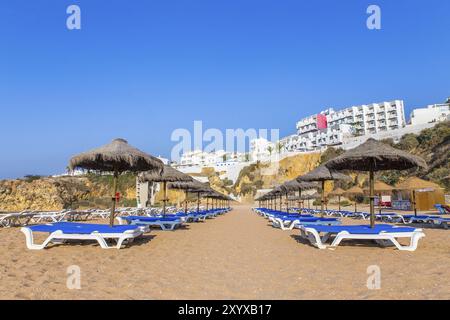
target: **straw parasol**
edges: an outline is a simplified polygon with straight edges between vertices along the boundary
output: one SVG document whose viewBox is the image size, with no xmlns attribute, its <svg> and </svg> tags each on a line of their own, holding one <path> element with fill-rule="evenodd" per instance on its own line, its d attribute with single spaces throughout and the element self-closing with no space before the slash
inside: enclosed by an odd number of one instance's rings
<svg viewBox="0 0 450 320">
<path fill-rule="evenodd" d="M 401 150 L 396 149 L 388 145 L 371 138 L 364 143 L 327 162 L 325 165 L 332 170 L 344 170 L 365 171 L 369 171 L 370 201 L 370 211 L 371 217 L 370 219 L 371 227 L 374 227 L 375 222 L 374 201 L 374 172 L 384 170 L 403 170 L 420 167 L 427 168 L 426 162 L 421 158 L 410 154 Z"/>
<path fill-rule="evenodd" d="M 344 192 L 345 195 L 352 196 L 364 195 L 364 190 L 357 186 L 355 186 L 349 189 Z M 357 203 L 356 198 L 354 202 L 355 208 L 355 212 L 357 212 Z"/>
<path fill-rule="evenodd" d="M 391 192 L 395 189 L 393 187 L 381 181 L 376 181 L 374 184 L 374 191 L 377 195 L 378 193 L 379 201 L 379 213 L 381 214 L 382 207 L 381 204 L 381 194 L 384 193 L 393 193 Z M 365 188 L 364 191 L 370 192 L 370 188 Z"/>
<path fill-rule="evenodd" d="M 168 184 L 168 188 L 173 189 L 184 190 L 186 194 L 186 199 L 189 192 L 196 193 L 197 193 L 197 212 L 199 212 L 200 204 L 200 194 L 203 193 L 208 192 L 212 190 L 209 186 L 198 181 L 193 179 L 192 181 L 186 182 L 187 181 L 172 182 Z M 185 207 L 185 213 L 187 213 L 187 202 L 186 200 Z"/>
<path fill-rule="evenodd" d="M 348 180 L 352 180 L 348 176 L 330 169 L 325 166 L 321 166 L 304 175 L 297 178 L 298 181 L 303 182 L 314 182 L 316 181 L 321 182 L 322 189 L 321 206 L 321 212 L 322 218 L 324 215 L 325 191 L 325 181 Z"/>
<path fill-rule="evenodd" d="M 338 209 L 340 212 L 341 208 L 341 200 L 342 194 L 343 196 L 345 192 L 346 191 L 341 188 L 338 188 L 336 189 L 329 193 L 331 194 L 329 195 L 336 196 L 338 197 Z"/>
<path fill-rule="evenodd" d="M 438 184 L 418 178 L 419 177 L 410 177 L 408 178 L 402 182 L 396 184 L 396 185 L 393 189 L 397 190 L 401 190 L 410 191 L 411 193 L 412 203 L 414 211 L 414 213 L 417 217 L 416 196 L 416 192 L 418 192 L 422 190 L 437 190 L 442 188 L 438 185 Z"/>
<path fill-rule="evenodd" d="M 167 165 L 165 165 L 163 170 L 161 174 L 153 171 L 140 173 L 138 177 L 140 182 L 163 182 L 163 215 L 165 216 L 166 212 L 167 196 L 167 182 L 189 182 L 193 180 L 192 177 L 177 170 Z"/>
<path fill-rule="evenodd" d="M 317 199 L 321 199 L 321 196 L 317 191 L 312 194 L 308 195 L 302 195 L 301 198 L 303 200 L 307 200 L 308 202 L 308 209 L 310 209 L 310 201 L 308 200 Z"/>
<path fill-rule="evenodd" d="M 163 162 L 157 158 L 147 154 L 129 145 L 127 141 L 123 139 L 114 139 L 111 143 L 89 151 L 82 153 L 71 158 L 69 164 L 69 169 L 73 170 L 76 168 L 106 172 L 112 172 L 114 177 L 113 182 L 113 187 L 114 191 L 112 199 L 112 205 L 110 219 L 110 225 L 113 226 L 114 222 L 116 199 L 118 179 L 119 174 L 126 172 L 132 172 L 153 171 L 160 173 L 163 169 Z"/>
<path fill-rule="evenodd" d="M 313 189 L 318 187 L 315 183 L 309 182 L 298 181 L 297 179 L 293 179 L 284 183 L 281 187 L 284 190 L 288 193 L 291 192 L 298 192 L 298 197 L 297 197 L 299 209 L 301 209 L 301 202 L 302 190 L 308 190 Z M 289 213 L 289 209 L 288 207 L 288 211 Z"/>
</svg>

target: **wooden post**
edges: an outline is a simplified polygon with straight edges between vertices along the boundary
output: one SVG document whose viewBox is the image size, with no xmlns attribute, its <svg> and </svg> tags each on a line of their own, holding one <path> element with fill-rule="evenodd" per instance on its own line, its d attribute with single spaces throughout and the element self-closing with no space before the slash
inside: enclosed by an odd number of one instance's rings
<svg viewBox="0 0 450 320">
<path fill-rule="evenodd" d="M 116 196 L 118 188 L 118 178 L 119 174 L 117 170 L 114 171 L 113 182 L 113 189 L 112 206 L 110 216 L 110 226 L 112 227 L 114 224 L 115 215 L 116 203 Z"/>
<path fill-rule="evenodd" d="M 188 190 L 185 190 L 185 214 L 187 214 L 188 210 Z"/>
<path fill-rule="evenodd" d="M 165 180 L 163 183 L 163 190 L 164 188 L 163 195 L 163 215 L 165 218 L 166 214 L 166 210 L 167 194 L 167 183 Z"/>
<path fill-rule="evenodd" d="M 414 210 L 414 214 L 417 218 L 417 213 L 416 198 L 416 192 L 414 189 L 412 192 L 412 203 Z"/>
<path fill-rule="evenodd" d="M 325 182 L 326 181 L 322 180 L 322 188 L 321 205 L 321 216 L 323 219 L 324 215 L 324 209 L 325 193 Z"/>
<path fill-rule="evenodd" d="M 371 228 L 374 228 L 375 222 L 375 217 L 374 198 L 374 172 L 375 171 L 371 170 L 369 175 L 370 191 L 370 222 Z"/>
<path fill-rule="evenodd" d="M 341 195 L 338 195 L 338 211 L 341 211 Z"/>
<path fill-rule="evenodd" d="M 200 192 L 197 192 L 197 213 L 199 213 L 200 205 Z"/>
</svg>

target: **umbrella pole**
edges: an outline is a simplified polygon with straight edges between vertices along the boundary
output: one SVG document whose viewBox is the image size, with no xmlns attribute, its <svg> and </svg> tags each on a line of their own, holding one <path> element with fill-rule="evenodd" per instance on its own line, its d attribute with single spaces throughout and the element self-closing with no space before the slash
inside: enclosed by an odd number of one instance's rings
<svg viewBox="0 0 450 320">
<path fill-rule="evenodd" d="M 413 200 L 414 212 L 415 217 L 417 217 L 417 213 L 416 198 L 416 193 L 414 189 L 412 192 L 413 197 L 412 195 Z"/>
<path fill-rule="evenodd" d="M 197 195 L 197 213 L 199 213 L 200 209 L 199 211 L 200 207 L 200 192 L 198 192 Z"/>
<path fill-rule="evenodd" d="M 287 212 L 289 215 L 289 204 L 288 193 L 286 193 L 286 200 Z"/>
<path fill-rule="evenodd" d="M 338 211 L 341 211 L 341 197 L 342 196 L 338 195 Z"/>
<path fill-rule="evenodd" d="M 370 189 L 370 222 L 371 228 L 373 228 L 375 224 L 375 217 L 374 198 L 374 171 L 372 170 L 371 169 L 369 177 Z"/>
<path fill-rule="evenodd" d="M 166 209 L 167 193 L 167 184 L 164 180 L 163 185 L 163 190 L 164 188 L 163 197 L 164 195 L 163 204 L 163 217 L 167 216 L 166 215 Z"/>
<path fill-rule="evenodd" d="M 382 200 L 381 196 L 381 193 L 379 193 L 378 197 L 379 201 L 378 199 L 379 210 L 379 214 L 383 213 L 382 212 L 382 203 L 381 198 Z"/>
<path fill-rule="evenodd" d="M 110 226 L 112 227 L 114 224 L 115 213 L 116 205 L 116 197 L 118 186 L 118 171 L 116 170 L 114 171 L 113 182 L 113 189 L 112 206 L 110 216 Z"/>
<path fill-rule="evenodd" d="M 189 191 L 185 190 L 185 214 L 187 214 L 188 210 L 188 192 Z"/>
<path fill-rule="evenodd" d="M 324 208 L 325 192 L 325 182 L 323 179 L 322 184 L 322 189 L 321 206 L 321 216 L 323 219 L 324 215 Z"/>
</svg>

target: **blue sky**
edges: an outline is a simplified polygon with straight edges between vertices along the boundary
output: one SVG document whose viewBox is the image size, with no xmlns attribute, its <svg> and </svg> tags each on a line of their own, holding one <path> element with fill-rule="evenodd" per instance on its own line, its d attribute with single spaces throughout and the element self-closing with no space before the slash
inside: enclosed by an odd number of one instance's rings
<svg viewBox="0 0 450 320">
<path fill-rule="evenodd" d="M 444 101 L 450 94 L 450 18 L 450 2 L 444 0 L 346 1 L 252 0 L 85 0 L 5 0 L 0 2 L 0 133 L 2 138 L 0 164 L 0 178 L 12 178 L 30 174 L 49 174 L 63 172 L 70 156 L 105 143 L 116 137 L 125 137 L 132 144 L 152 154 L 168 156 L 174 144 L 169 138 L 175 128 L 192 128 L 194 120 L 203 120 L 205 128 L 279 128 L 282 135 L 293 134 L 298 119 L 329 107 L 338 107 L 395 99 L 404 99 L 408 115 L 411 108 Z M 366 10 L 369 4 L 378 4 L 382 11 L 382 30 L 375 31 L 366 29 Z M 82 29 L 70 31 L 66 27 L 66 8 L 72 4 L 80 5 Z"/>
</svg>

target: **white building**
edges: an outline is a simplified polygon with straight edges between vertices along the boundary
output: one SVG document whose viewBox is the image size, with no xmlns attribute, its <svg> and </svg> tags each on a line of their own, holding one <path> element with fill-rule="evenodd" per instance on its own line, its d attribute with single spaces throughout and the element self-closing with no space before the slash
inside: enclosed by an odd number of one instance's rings
<svg viewBox="0 0 450 320">
<path fill-rule="evenodd" d="M 332 107 L 318 114 L 303 119 L 297 122 L 297 131 L 298 139 L 291 138 L 292 144 L 288 147 L 294 150 L 305 151 L 322 150 L 329 146 L 341 145 L 346 137 L 354 135 L 358 136 L 369 135 L 396 130 L 406 125 L 404 109 L 404 105 L 402 99 L 389 102 L 375 103 L 367 105 L 355 106 L 349 107 L 336 112 Z"/>
<path fill-rule="evenodd" d="M 271 155 L 272 154 L 276 152 L 276 145 L 273 143 L 264 138 L 258 138 L 250 141 L 250 156 L 251 160 L 255 162 L 258 161 L 264 162 L 269 160 Z"/>
<path fill-rule="evenodd" d="M 410 117 L 411 119 L 411 125 L 418 125 L 428 123 L 432 123 L 450 120 L 450 104 L 446 103 L 447 104 L 439 104 L 429 105 L 425 108 L 418 108 L 413 110 Z"/>
</svg>

